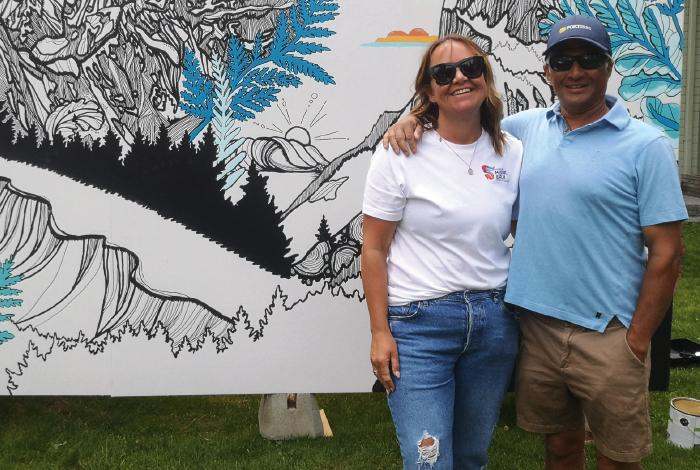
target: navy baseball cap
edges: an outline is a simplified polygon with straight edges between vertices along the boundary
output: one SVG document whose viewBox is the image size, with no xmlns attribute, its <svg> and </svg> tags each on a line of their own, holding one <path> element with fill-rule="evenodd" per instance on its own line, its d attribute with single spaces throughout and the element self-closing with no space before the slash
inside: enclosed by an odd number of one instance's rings
<svg viewBox="0 0 700 470">
<path fill-rule="evenodd" d="M 571 39 L 578 39 L 590 43 L 610 55 L 612 54 L 610 38 L 607 31 L 601 22 L 594 17 L 577 15 L 563 18 L 554 24 L 551 28 L 547 43 L 547 48 L 544 54 L 548 54 L 552 48 L 562 43 Z"/>
</svg>

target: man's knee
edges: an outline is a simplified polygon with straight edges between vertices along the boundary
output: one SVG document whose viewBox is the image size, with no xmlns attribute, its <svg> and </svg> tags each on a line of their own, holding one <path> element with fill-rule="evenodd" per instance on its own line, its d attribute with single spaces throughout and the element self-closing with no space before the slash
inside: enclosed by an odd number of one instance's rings
<svg viewBox="0 0 700 470">
<path fill-rule="evenodd" d="M 547 456 L 558 460 L 568 458 L 573 455 L 583 452 L 584 442 L 584 438 L 585 436 L 583 431 L 567 431 L 559 433 L 545 435 L 545 444 Z"/>
</svg>

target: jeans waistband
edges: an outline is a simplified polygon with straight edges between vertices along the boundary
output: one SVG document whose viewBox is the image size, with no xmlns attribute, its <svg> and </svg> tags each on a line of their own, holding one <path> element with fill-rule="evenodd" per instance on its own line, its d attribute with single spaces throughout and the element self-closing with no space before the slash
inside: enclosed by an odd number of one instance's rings
<svg viewBox="0 0 700 470">
<path fill-rule="evenodd" d="M 428 301 L 445 300 L 450 301 L 463 302 L 468 300 L 475 300 L 481 298 L 489 297 L 493 300 L 503 299 L 506 290 L 505 286 L 500 288 L 484 290 L 478 290 L 468 289 L 447 294 L 441 297 L 425 300 Z"/>
</svg>

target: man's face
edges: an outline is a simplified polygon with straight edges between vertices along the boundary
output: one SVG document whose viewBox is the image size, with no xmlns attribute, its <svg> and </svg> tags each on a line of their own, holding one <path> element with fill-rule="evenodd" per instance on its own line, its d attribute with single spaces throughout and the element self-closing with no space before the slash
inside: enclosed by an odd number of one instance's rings
<svg viewBox="0 0 700 470">
<path fill-rule="evenodd" d="M 612 71 L 612 61 L 606 60 L 601 67 L 593 69 L 583 69 L 579 63 L 575 61 L 569 70 L 556 72 L 547 64 L 543 67 L 547 79 L 552 86 L 560 102 L 563 111 L 572 115 L 582 114 L 604 103 L 607 84 Z M 584 41 L 576 40 L 570 40 L 557 47 L 551 52 L 550 57 L 559 55 L 570 56 L 579 56 L 585 54 L 599 54 L 604 52 Z"/>
</svg>

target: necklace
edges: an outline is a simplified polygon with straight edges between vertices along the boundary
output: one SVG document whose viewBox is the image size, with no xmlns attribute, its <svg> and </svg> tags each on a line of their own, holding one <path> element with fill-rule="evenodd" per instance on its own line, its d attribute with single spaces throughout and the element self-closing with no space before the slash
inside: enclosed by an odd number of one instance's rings
<svg viewBox="0 0 700 470">
<path fill-rule="evenodd" d="M 480 136 L 475 142 L 474 148 L 472 154 L 468 164 L 449 144 L 448 144 L 446 140 L 442 138 L 442 137 L 438 132 L 440 142 L 446 145 L 449 150 L 466 166 L 468 167 L 468 174 L 473 176 L 474 172 L 472 168 L 472 164 L 475 156 Z"/>
</svg>

